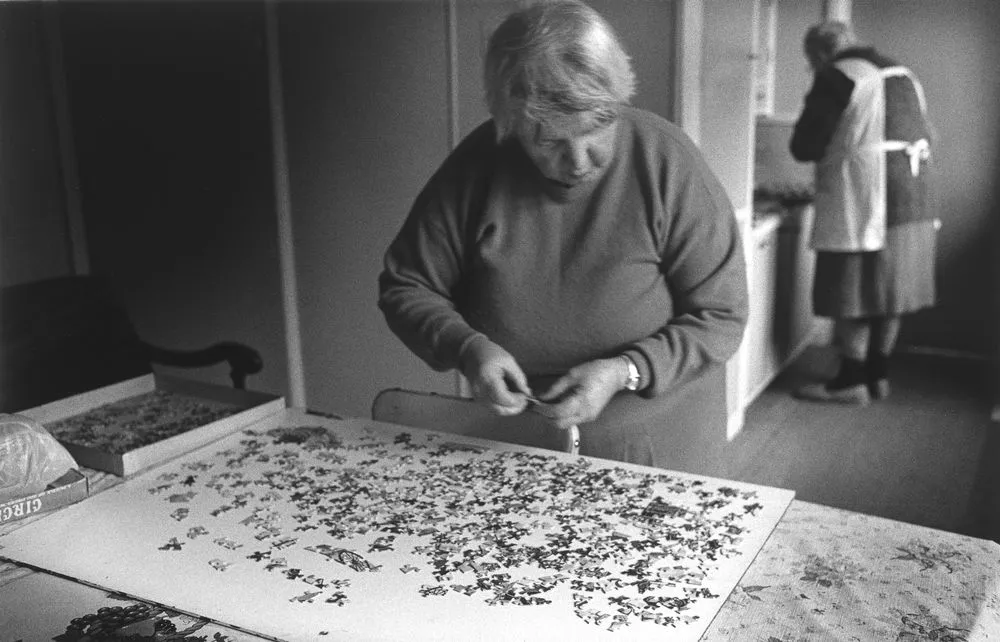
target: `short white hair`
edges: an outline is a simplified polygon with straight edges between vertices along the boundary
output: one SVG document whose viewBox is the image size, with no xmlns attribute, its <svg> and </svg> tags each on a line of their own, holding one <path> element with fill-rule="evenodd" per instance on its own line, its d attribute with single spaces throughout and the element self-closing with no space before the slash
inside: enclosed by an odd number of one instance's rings
<svg viewBox="0 0 1000 642">
<path fill-rule="evenodd" d="M 483 76 L 488 109 L 494 120 L 498 140 L 505 140 L 521 123 L 543 123 L 553 116 L 592 111 L 600 118 L 614 119 L 620 105 L 627 104 L 635 93 L 635 80 L 630 61 L 613 29 L 594 9 L 576 0 L 555 0 L 532 4 L 510 14 L 491 35 L 486 53 Z"/>
</svg>

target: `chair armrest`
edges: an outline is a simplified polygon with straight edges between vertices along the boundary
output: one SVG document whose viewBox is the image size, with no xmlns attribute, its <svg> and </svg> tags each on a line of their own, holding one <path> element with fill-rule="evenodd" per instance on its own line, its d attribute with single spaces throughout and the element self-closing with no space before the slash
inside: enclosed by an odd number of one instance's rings
<svg viewBox="0 0 1000 642">
<path fill-rule="evenodd" d="M 223 362 L 228 362 L 231 370 L 230 375 L 235 388 L 244 390 L 247 375 L 259 373 L 263 367 L 263 360 L 256 350 L 246 345 L 236 342 L 219 342 L 201 350 L 185 351 L 161 348 L 145 342 L 141 342 L 150 362 L 168 366 L 191 368 L 211 366 Z"/>
</svg>

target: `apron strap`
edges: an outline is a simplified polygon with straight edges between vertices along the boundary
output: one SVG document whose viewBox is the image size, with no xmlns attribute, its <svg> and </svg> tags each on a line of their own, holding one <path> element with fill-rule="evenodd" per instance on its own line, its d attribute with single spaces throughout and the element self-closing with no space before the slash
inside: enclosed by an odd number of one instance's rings
<svg viewBox="0 0 1000 642">
<path fill-rule="evenodd" d="M 925 137 L 914 142 L 890 140 L 883 141 L 878 147 L 884 151 L 903 151 L 909 157 L 911 173 L 913 177 L 919 176 L 921 162 L 930 158 L 930 147 L 929 142 Z"/>
<path fill-rule="evenodd" d="M 921 83 L 909 69 L 903 66 L 892 66 L 879 69 L 883 78 L 896 77 L 905 77 L 909 78 L 917 95 L 921 112 L 925 117 L 927 112 L 925 97 Z"/>
<path fill-rule="evenodd" d="M 909 156 L 911 172 L 915 178 L 919 175 L 921 161 L 930 159 L 930 145 L 926 137 L 914 142 L 889 140 L 883 141 L 880 147 L 883 151 L 903 151 Z M 897 65 L 879 69 L 883 78 L 898 77 L 905 77 L 909 78 L 916 93 L 922 115 L 926 118 L 926 101 L 921 84 L 913 73 L 905 66 Z"/>
</svg>

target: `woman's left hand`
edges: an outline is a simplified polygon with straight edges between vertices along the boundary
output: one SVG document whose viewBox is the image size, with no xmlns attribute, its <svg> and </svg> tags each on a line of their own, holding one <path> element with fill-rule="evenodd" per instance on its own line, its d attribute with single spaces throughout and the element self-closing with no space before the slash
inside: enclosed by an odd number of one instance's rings
<svg viewBox="0 0 1000 642">
<path fill-rule="evenodd" d="M 579 365 L 554 382 L 548 390 L 537 396 L 543 403 L 535 406 L 535 410 L 552 420 L 560 428 L 565 429 L 596 419 L 614 395 L 623 388 L 626 375 L 621 359 L 600 359 Z"/>
</svg>

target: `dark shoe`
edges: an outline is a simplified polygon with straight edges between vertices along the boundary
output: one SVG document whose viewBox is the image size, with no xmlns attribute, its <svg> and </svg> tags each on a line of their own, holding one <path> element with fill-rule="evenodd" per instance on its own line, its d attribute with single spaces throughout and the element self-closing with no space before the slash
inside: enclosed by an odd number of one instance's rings
<svg viewBox="0 0 1000 642">
<path fill-rule="evenodd" d="M 868 385 L 869 392 L 872 400 L 882 400 L 888 397 L 890 393 L 890 384 L 888 378 L 877 378 L 879 379 L 869 380 Z"/>
<path fill-rule="evenodd" d="M 889 355 L 881 354 L 877 352 L 869 352 L 865 366 L 869 391 L 872 399 L 877 400 L 885 399 L 890 394 L 889 375 Z"/>
<path fill-rule="evenodd" d="M 871 395 L 868 384 L 867 370 L 864 362 L 848 358 L 842 358 L 840 366 L 840 370 L 834 379 L 825 383 L 813 383 L 804 385 L 794 391 L 793 395 L 798 398 L 811 401 L 830 402 L 857 405 L 868 405 L 871 401 Z"/>
<path fill-rule="evenodd" d="M 830 388 L 829 384 L 819 383 L 812 383 L 801 386 L 792 392 L 796 398 L 811 401 L 837 403 L 864 406 L 871 402 L 871 395 L 867 385 L 863 383 L 841 388 Z"/>
</svg>

